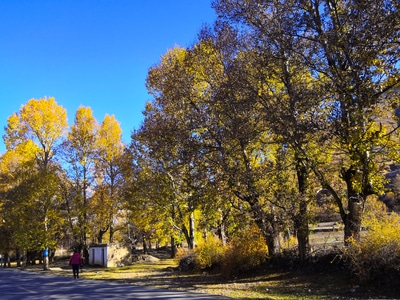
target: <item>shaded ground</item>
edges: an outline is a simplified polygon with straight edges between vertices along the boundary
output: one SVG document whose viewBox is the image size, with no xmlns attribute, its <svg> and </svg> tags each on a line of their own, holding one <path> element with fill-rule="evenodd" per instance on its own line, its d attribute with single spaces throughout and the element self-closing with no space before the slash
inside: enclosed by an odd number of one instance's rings
<svg viewBox="0 0 400 300">
<path fill-rule="evenodd" d="M 102 279 L 122 282 L 136 285 L 157 287 L 228 296 L 237 299 L 400 299 L 398 287 L 392 288 L 369 285 L 362 286 L 355 284 L 350 276 L 339 268 L 325 264 L 320 267 L 316 266 L 301 268 L 297 266 L 290 267 L 291 271 L 284 271 L 267 267 L 265 269 L 232 278 L 224 278 L 219 274 L 211 272 L 204 272 L 200 273 L 179 271 L 177 267 L 177 261 L 169 259 L 169 254 L 163 251 L 153 251 L 151 257 L 158 257 L 151 262 L 141 261 L 131 266 L 116 268 L 84 267 L 81 277 L 87 279 Z M 73 276 L 67 259 L 59 259 L 50 265 L 51 271 L 43 271 L 42 265 L 30 266 L 24 270 L 67 276 Z"/>
</svg>

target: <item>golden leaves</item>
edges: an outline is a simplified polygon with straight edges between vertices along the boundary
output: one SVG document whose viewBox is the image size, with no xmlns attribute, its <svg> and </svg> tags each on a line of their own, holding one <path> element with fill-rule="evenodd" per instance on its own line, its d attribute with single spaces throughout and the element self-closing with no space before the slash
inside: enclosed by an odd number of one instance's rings
<svg viewBox="0 0 400 300">
<path fill-rule="evenodd" d="M 122 155 L 123 150 L 123 146 L 121 140 L 122 130 L 119 123 L 115 118 L 114 115 L 106 115 L 100 127 L 98 134 L 98 139 L 97 141 L 100 152 L 106 161 L 111 161 L 116 158 Z"/>
<path fill-rule="evenodd" d="M 55 141 L 63 135 L 68 127 L 66 111 L 63 107 L 57 104 L 54 98 L 42 98 L 40 99 L 32 99 L 28 101 L 26 105 L 22 106 L 20 113 L 20 117 L 22 122 L 27 129 L 33 135 L 32 138 L 36 138 L 42 146 L 44 148 L 48 149 L 54 145 Z"/>
<path fill-rule="evenodd" d="M 51 157 L 51 153 L 57 142 L 65 133 L 68 126 L 66 114 L 66 110 L 57 104 L 54 98 L 42 98 L 40 99 L 31 99 L 24 105 L 22 105 L 19 112 L 14 114 L 8 118 L 8 123 L 4 139 L 7 149 L 10 150 L 15 149 L 29 141 L 37 146 L 35 147 L 32 145 L 29 147 L 39 149 L 43 152 L 40 156 L 44 163 L 48 161 Z"/>
</svg>

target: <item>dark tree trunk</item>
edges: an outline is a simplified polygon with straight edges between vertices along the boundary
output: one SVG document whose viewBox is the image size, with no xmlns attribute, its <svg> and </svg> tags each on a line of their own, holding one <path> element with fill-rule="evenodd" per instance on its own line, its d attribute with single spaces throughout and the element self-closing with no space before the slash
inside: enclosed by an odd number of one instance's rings
<svg viewBox="0 0 400 300">
<path fill-rule="evenodd" d="M 4 253 L 3 256 L 3 268 L 9 267 L 10 269 L 11 265 L 10 258 L 8 253 Z"/>
<path fill-rule="evenodd" d="M 189 222 L 190 222 L 189 233 L 189 241 L 190 239 L 189 249 L 194 249 L 195 243 L 195 225 L 194 218 L 194 214 L 193 211 L 190 215 Z"/>
<path fill-rule="evenodd" d="M 347 202 L 348 200 L 347 209 L 347 213 L 342 215 L 344 226 L 344 240 L 346 245 L 350 238 L 354 238 L 355 240 L 359 240 L 360 236 L 361 227 L 363 212 L 366 198 L 367 197 L 357 192 L 353 184 L 360 181 L 354 168 L 350 168 L 345 171 L 342 171 L 342 177 L 346 183 L 347 189 Z M 367 195 L 368 191 L 363 194 Z"/>
<path fill-rule="evenodd" d="M 148 253 L 148 249 L 145 236 L 143 233 L 142 240 L 143 250 L 143 254 L 147 254 Z"/>
<path fill-rule="evenodd" d="M 37 251 L 27 251 L 26 261 L 26 265 L 36 265 L 36 263 Z"/>
<path fill-rule="evenodd" d="M 268 254 L 273 257 L 279 254 L 281 249 L 280 236 L 280 226 L 275 222 L 271 224 L 271 229 L 266 238 L 266 242 L 268 247 Z"/>
<path fill-rule="evenodd" d="M 110 244 L 113 243 L 114 231 L 115 233 L 113 225 L 111 224 L 110 223 L 109 230 L 109 242 Z"/>
<path fill-rule="evenodd" d="M 222 216 L 221 214 L 221 221 L 219 225 L 218 226 L 218 235 L 221 241 L 223 246 L 226 246 L 227 241 L 226 230 L 226 223 L 229 216 L 230 212 L 228 209 Z"/>
<path fill-rule="evenodd" d="M 181 229 L 184 235 L 189 249 L 193 249 L 194 245 L 193 244 L 191 241 L 190 234 L 186 226 L 183 224 Z"/>
<path fill-rule="evenodd" d="M 102 242 L 104 234 L 108 231 L 109 228 L 108 227 L 104 229 L 100 229 L 97 235 L 97 241 L 100 245 Z"/>
<path fill-rule="evenodd" d="M 294 226 L 297 236 L 298 246 L 298 250 L 300 261 L 303 262 L 305 261 L 308 255 L 310 250 L 309 239 L 309 233 L 308 222 L 306 218 L 306 214 L 307 206 L 304 202 L 300 203 L 300 211 L 299 213 L 296 217 L 295 215 Z"/>
<path fill-rule="evenodd" d="M 171 258 L 175 258 L 176 257 L 176 253 L 177 249 L 176 248 L 175 239 L 173 234 L 171 234 Z M 174 223 L 175 219 L 175 214 L 176 216 L 175 207 L 175 206 L 173 203 L 171 206 L 171 217 Z"/>
<path fill-rule="evenodd" d="M 346 245 L 349 238 L 354 238 L 355 240 L 359 240 L 360 236 L 364 201 L 363 197 L 356 193 L 353 195 L 349 195 L 348 204 L 348 212 L 344 221 L 344 237 Z"/>
<path fill-rule="evenodd" d="M 251 213 L 255 221 L 255 222 L 264 238 L 268 247 L 268 253 L 270 257 L 277 256 L 280 252 L 281 247 L 280 240 L 280 227 L 276 219 L 275 215 L 271 213 L 267 214 L 261 207 L 257 199 L 253 199 L 250 201 L 248 201 L 251 206 Z"/>
<path fill-rule="evenodd" d="M 221 241 L 223 246 L 226 246 L 227 237 L 226 236 L 225 227 L 225 223 L 223 222 L 221 222 L 218 227 L 218 235 Z"/>
<path fill-rule="evenodd" d="M 297 214 L 294 218 L 294 228 L 297 233 L 298 247 L 299 256 L 301 262 L 305 261 L 309 253 L 310 249 L 309 239 L 308 208 L 307 198 L 306 193 L 308 185 L 308 169 L 298 157 L 296 157 L 296 168 L 298 184 L 299 196 L 299 210 Z"/>
<path fill-rule="evenodd" d="M 175 258 L 176 256 L 176 248 L 175 239 L 173 235 L 171 235 L 171 258 Z"/>
<path fill-rule="evenodd" d="M 22 256 L 19 248 L 17 248 L 16 251 L 16 257 L 17 267 L 21 267 L 22 263 L 21 265 L 21 260 Z"/>
</svg>

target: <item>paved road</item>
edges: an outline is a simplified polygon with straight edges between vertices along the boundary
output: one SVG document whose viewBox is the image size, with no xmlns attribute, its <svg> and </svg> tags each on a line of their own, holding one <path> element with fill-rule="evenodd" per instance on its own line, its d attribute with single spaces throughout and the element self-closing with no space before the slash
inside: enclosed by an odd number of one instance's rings
<svg viewBox="0 0 400 300">
<path fill-rule="evenodd" d="M 17 269 L 0 268 L 0 300 L 16 300 L 27 299 L 31 300 L 38 299 L 59 299 L 63 300 L 70 299 L 149 299 L 165 300 L 168 299 L 189 299 L 193 300 L 230 299 L 225 297 L 174 291 L 163 289 L 156 289 L 126 284 L 103 281 L 81 279 L 77 280 L 70 278 L 45 274 L 40 274 L 22 271 Z"/>
</svg>

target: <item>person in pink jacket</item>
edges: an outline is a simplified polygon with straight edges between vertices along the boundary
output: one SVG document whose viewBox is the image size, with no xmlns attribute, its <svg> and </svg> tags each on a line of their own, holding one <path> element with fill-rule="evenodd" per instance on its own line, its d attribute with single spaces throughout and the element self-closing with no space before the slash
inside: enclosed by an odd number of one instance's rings
<svg viewBox="0 0 400 300">
<path fill-rule="evenodd" d="M 83 262 L 80 253 L 76 250 L 75 250 L 73 255 L 71 256 L 69 264 L 72 266 L 73 273 L 74 279 L 79 278 L 79 268 L 82 266 Z"/>
</svg>

